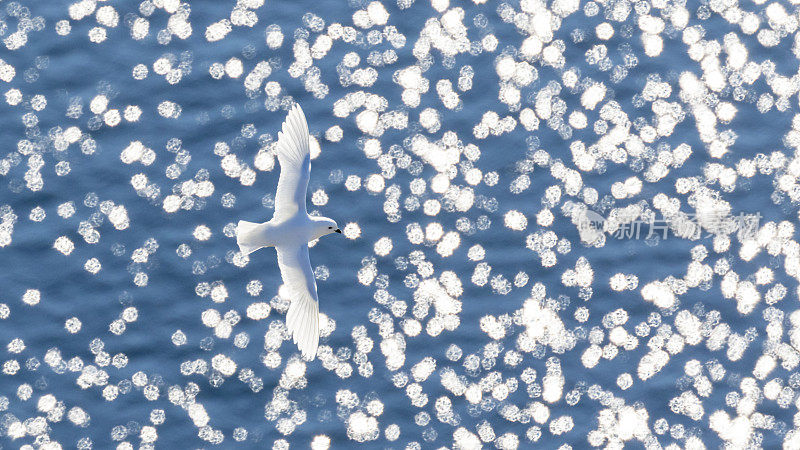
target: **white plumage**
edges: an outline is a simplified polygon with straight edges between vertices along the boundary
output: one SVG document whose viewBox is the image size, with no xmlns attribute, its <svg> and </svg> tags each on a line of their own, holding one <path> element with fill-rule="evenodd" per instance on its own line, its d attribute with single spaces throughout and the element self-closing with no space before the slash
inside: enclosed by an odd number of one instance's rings
<svg viewBox="0 0 800 450">
<path fill-rule="evenodd" d="M 266 223 L 239 222 L 237 228 L 237 242 L 242 253 L 249 254 L 260 248 L 272 246 L 276 248 L 279 267 L 284 284 L 289 288 L 292 298 L 286 321 L 287 327 L 304 358 L 311 359 L 315 357 L 319 341 L 319 310 L 316 284 L 309 257 L 308 242 L 330 233 L 341 233 L 335 221 L 329 218 L 308 216 L 306 209 L 306 194 L 310 173 L 309 134 L 306 120 L 301 108 L 296 104 L 289 113 L 278 136 L 277 154 L 281 169 L 275 200 L 275 211 L 272 219 Z"/>
</svg>

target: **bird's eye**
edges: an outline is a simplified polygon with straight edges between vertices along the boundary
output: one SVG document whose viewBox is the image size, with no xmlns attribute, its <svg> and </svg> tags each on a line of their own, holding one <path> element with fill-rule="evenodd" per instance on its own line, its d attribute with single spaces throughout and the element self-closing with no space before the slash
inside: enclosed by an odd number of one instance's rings
<svg viewBox="0 0 800 450">
<path fill-rule="evenodd" d="M 329 229 L 332 229 L 334 227 L 329 227 Z"/>
</svg>

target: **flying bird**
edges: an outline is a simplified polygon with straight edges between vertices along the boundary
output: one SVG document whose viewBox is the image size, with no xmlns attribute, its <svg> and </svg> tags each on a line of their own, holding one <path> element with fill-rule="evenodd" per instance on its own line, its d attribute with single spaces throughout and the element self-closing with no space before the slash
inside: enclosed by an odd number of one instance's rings
<svg viewBox="0 0 800 450">
<path fill-rule="evenodd" d="M 277 154 L 281 169 L 275 199 L 275 209 L 272 219 L 264 223 L 239 221 L 236 232 L 237 242 L 241 253 L 247 255 L 263 247 L 275 247 L 283 283 L 288 287 L 292 298 L 286 318 L 287 326 L 304 359 L 311 360 L 316 356 L 319 340 L 319 313 L 317 288 L 309 257 L 308 242 L 328 234 L 341 232 L 335 221 L 329 218 L 309 216 L 306 209 L 306 196 L 310 173 L 309 132 L 305 116 L 299 105 L 295 104 L 287 116 L 278 135 Z"/>
</svg>

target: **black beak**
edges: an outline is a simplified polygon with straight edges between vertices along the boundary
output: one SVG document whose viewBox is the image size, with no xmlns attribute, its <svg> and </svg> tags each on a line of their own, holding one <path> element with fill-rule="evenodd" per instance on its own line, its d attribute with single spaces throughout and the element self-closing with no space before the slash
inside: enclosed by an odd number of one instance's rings
<svg viewBox="0 0 800 450">
<path fill-rule="evenodd" d="M 341 230 L 337 228 L 335 231 L 336 233 L 340 233 L 341 235 L 342 231 Z"/>
</svg>

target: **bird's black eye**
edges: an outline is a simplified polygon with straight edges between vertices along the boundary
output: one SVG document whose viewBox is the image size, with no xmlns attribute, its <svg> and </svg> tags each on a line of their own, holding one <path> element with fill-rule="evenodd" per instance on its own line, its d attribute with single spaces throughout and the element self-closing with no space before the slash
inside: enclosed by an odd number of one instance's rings
<svg viewBox="0 0 800 450">
<path fill-rule="evenodd" d="M 332 229 L 334 227 L 329 227 L 329 229 Z"/>
</svg>

